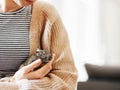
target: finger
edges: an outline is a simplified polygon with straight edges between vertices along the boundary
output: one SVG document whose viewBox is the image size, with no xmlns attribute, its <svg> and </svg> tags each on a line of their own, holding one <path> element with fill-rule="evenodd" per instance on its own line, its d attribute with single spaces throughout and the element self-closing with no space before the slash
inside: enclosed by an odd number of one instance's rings
<svg viewBox="0 0 120 90">
<path fill-rule="evenodd" d="M 51 64 L 47 64 L 49 65 L 46 65 L 39 69 L 28 74 L 27 77 L 29 79 L 38 79 L 42 78 L 48 74 L 52 68 Z"/>
<path fill-rule="evenodd" d="M 55 55 L 54 53 L 53 53 L 51 61 L 50 61 L 42 67 L 39 69 L 28 74 L 27 77 L 29 79 L 38 79 L 42 78 L 48 74 L 52 68 L 52 62 L 54 61 Z"/>
<path fill-rule="evenodd" d="M 51 61 L 50 61 L 42 67 L 39 69 L 28 74 L 27 77 L 29 79 L 38 79 L 42 78 L 48 74 L 52 68 L 52 62 L 54 61 L 55 55 L 54 53 L 52 56 L 52 57 Z"/>
<path fill-rule="evenodd" d="M 40 66 L 42 62 L 41 59 L 37 59 L 39 60 L 36 60 L 30 64 L 24 67 L 29 71 L 32 71 L 33 70 L 39 66 Z"/>
<path fill-rule="evenodd" d="M 11 82 L 15 81 L 15 77 L 14 76 L 10 78 L 9 82 Z"/>
</svg>

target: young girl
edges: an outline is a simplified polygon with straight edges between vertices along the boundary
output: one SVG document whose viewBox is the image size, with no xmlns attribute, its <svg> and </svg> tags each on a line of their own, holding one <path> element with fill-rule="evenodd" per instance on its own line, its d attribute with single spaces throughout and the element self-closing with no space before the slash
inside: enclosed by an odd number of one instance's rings
<svg viewBox="0 0 120 90">
<path fill-rule="evenodd" d="M 55 8 L 52 6 L 42 1 L 38 0 L 0 0 L 0 76 L 1 80 L 0 85 L 0 90 L 53 90 L 74 90 L 76 85 L 77 79 L 77 74 L 72 55 L 67 34 L 63 24 Z M 42 61 L 39 59 L 28 65 L 18 70 L 19 66 L 30 56 L 35 52 L 37 48 L 49 50 L 53 55 L 51 61 L 46 64 L 42 67 L 34 71 L 32 70 L 41 65 Z M 6 80 L 2 81 L 2 79 L 8 77 Z"/>
</svg>

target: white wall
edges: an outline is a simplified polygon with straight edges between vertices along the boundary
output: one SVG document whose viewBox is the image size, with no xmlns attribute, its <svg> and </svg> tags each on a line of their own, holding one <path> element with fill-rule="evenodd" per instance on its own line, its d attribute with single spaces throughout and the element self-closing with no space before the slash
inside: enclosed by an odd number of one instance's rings
<svg viewBox="0 0 120 90">
<path fill-rule="evenodd" d="M 120 48 L 120 0 L 58 0 L 46 0 L 48 1 L 55 5 L 58 10 L 67 29 L 69 36 L 72 49 L 74 57 L 75 63 L 77 67 L 79 74 L 79 81 L 86 81 L 88 78 L 84 65 L 85 63 L 89 63 L 99 65 L 108 65 L 119 66 L 120 64 L 120 54 L 119 56 Z"/>
<path fill-rule="evenodd" d="M 120 66 L 120 0 L 101 0 L 101 31 L 104 38 L 104 40 L 106 47 L 106 56 L 105 54 L 106 58 L 105 56 L 106 60 L 106 65 L 119 66 Z"/>
</svg>

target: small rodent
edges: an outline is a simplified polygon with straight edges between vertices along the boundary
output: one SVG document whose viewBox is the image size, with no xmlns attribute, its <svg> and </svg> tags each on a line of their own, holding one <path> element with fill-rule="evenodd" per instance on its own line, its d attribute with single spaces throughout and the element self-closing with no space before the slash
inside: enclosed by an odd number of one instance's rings
<svg viewBox="0 0 120 90">
<path fill-rule="evenodd" d="M 20 65 L 19 69 L 23 68 L 22 67 L 27 65 L 38 59 L 41 59 L 42 61 L 42 65 L 46 64 L 48 62 L 52 59 L 52 54 L 47 50 L 43 50 L 37 49 L 35 53 L 28 58 L 22 65 Z"/>
</svg>

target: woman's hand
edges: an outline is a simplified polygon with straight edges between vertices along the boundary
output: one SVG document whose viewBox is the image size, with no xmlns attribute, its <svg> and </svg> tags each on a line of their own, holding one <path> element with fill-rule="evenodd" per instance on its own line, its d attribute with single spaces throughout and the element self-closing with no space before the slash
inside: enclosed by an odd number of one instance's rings
<svg viewBox="0 0 120 90">
<path fill-rule="evenodd" d="M 14 0 L 14 2 L 20 6 L 27 6 L 34 3 L 36 0 Z"/>
<path fill-rule="evenodd" d="M 16 72 L 14 76 L 10 79 L 10 82 L 19 80 L 24 79 L 30 79 L 28 80 L 36 79 L 40 79 L 47 75 L 50 71 L 52 68 L 52 62 L 54 61 L 55 55 L 54 53 L 52 56 L 51 62 L 50 60 L 47 64 L 46 64 L 40 68 L 34 71 L 33 70 L 38 67 L 42 64 L 42 61 L 39 59 L 30 64 L 26 66 L 25 66 Z"/>
</svg>

